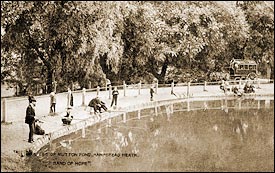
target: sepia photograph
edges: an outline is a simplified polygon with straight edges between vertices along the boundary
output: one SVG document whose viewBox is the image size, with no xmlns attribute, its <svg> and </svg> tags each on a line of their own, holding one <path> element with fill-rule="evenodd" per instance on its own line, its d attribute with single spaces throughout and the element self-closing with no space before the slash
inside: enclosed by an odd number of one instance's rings
<svg viewBox="0 0 275 173">
<path fill-rule="evenodd" d="M 1 172 L 274 172 L 274 1 L 1 1 Z"/>
</svg>

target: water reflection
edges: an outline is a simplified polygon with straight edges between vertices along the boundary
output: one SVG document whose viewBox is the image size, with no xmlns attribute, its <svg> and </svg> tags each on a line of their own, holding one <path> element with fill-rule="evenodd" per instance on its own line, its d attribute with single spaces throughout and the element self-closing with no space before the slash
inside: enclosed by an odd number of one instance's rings
<svg viewBox="0 0 275 173">
<path fill-rule="evenodd" d="M 84 138 L 81 131 L 62 138 L 55 141 L 49 146 L 44 147 L 39 153 L 39 156 L 33 156 L 28 162 L 32 167 L 32 171 L 125 171 L 274 171 L 274 107 L 270 104 L 267 108 L 268 103 L 256 100 L 225 100 L 216 101 L 188 102 L 176 104 L 172 107 L 168 105 L 157 108 L 157 113 L 155 108 L 141 111 L 141 115 L 150 115 L 139 119 L 137 112 L 127 114 L 127 117 L 136 116 L 136 119 L 133 118 L 125 123 L 113 120 L 111 127 L 108 121 L 88 128 Z M 45 155 L 46 152 L 53 153 L 62 153 L 59 155 Z M 76 155 L 64 157 L 64 153 L 73 153 Z M 74 165 L 66 165 L 73 161 Z M 201 108 L 192 111 L 192 108 Z M 186 111 L 175 111 L 182 109 Z M 83 165 L 79 165 L 80 161 Z"/>
</svg>

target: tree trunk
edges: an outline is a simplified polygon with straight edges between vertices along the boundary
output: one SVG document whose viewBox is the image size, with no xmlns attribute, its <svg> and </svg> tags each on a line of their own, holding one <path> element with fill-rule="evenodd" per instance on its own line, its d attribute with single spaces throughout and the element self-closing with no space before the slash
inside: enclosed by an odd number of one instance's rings
<svg viewBox="0 0 275 173">
<path fill-rule="evenodd" d="M 53 84 L 52 86 L 53 82 L 53 77 L 52 79 L 53 75 L 53 70 L 52 69 L 48 69 L 47 75 L 47 79 L 46 86 L 47 84 L 47 89 L 46 93 L 49 93 L 53 91 Z"/>
<path fill-rule="evenodd" d="M 150 68 L 149 68 L 151 72 L 154 76 L 155 77 L 158 79 L 159 83 L 165 83 L 165 78 L 166 72 L 169 64 L 169 60 L 170 59 L 166 58 L 162 67 L 161 72 L 160 74 L 157 73 L 157 69 L 155 68 L 154 67 L 155 62 L 154 61 L 150 61 L 151 63 L 151 64 Z"/>
<path fill-rule="evenodd" d="M 39 51 L 37 47 L 35 47 L 35 49 L 39 57 L 42 61 L 45 66 L 46 66 L 47 70 L 47 76 L 46 87 L 47 85 L 46 93 L 48 93 L 52 92 L 53 86 L 53 72 L 54 72 L 51 64 L 48 60 L 44 58 L 44 53 L 40 51 Z"/>
<path fill-rule="evenodd" d="M 165 77 L 169 62 L 168 58 L 166 58 L 162 67 L 161 74 L 160 73 L 159 77 L 158 81 L 159 79 L 159 83 L 165 83 Z"/>
</svg>

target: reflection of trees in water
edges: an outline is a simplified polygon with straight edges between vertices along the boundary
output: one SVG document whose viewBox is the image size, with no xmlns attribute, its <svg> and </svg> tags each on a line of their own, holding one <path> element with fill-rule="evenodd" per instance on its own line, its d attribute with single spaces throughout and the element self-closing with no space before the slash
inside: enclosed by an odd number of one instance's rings
<svg viewBox="0 0 275 173">
<path fill-rule="evenodd" d="M 129 171 L 176 171 L 193 170 L 198 171 L 202 170 L 206 171 L 229 170 L 256 170 L 259 165 L 256 161 L 264 155 L 272 161 L 271 152 L 274 146 L 274 125 L 274 121 L 273 112 L 265 109 L 254 109 L 234 110 L 230 109 L 226 115 L 222 110 L 201 110 L 195 111 L 174 113 L 170 118 L 170 122 L 167 121 L 167 116 L 163 114 L 143 118 L 139 120 L 132 120 L 125 123 L 114 123 L 107 129 L 104 124 L 90 129 L 87 133 L 86 138 L 73 141 L 71 150 L 58 148 L 55 152 L 90 152 L 137 153 L 139 157 L 133 158 L 102 157 L 92 158 L 92 164 L 89 168 L 95 171 L 114 171 L 118 170 Z M 74 159 L 86 161 L 87 159 L 79 157 Z M 262 165 L 268 165 L 269 161 L 265 160 L 266 164 L 261 162 Z M 58 170 L 55 166 L 52 170 Z M 96 130 L 101 127 L 101 131 Z M 87 138 L 94 139 L 89 141 Z M 235 104 L 229 102 L 227 104 Z M 250 164 L 247 160 L 251 160 Z"/>
</svg>

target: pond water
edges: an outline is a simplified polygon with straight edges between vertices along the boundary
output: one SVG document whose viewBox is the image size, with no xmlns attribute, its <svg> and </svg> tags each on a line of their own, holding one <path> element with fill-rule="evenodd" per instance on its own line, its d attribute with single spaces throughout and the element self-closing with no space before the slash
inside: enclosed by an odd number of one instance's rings
<svg viewBox="0 0 275 173">
<path fill-rule="evenodd" d="M 235 100 L 224 100 L 193 102 L 189 103 L 185 102 L 172 105 L 174 112 L 171 112 L 171 107 L 167 106 L 162 106 L 157 109 L 157 116 L 154 108 L 142 110 L 140 119 L 137 118 L 137 112 L 133 112 L 127 113 L 127 122 L 124 124 L 122 116 L 112 119 L 111 125 L 108 120 L 85 129 L 85 133 L 81 130 L 69 135 L 53 141 L 51 144 L 44 147 L 34 156 L 29 157 L 25 162 L 31 167 L 31 171 L 72 171 L 76 172 L 83 171 L 155 171 L 249 171 L 274 171 L 274 101 L 256 100 Z M 187 105 L 190 105 L 192 111 L 187 111 Z"/>
</svg>

